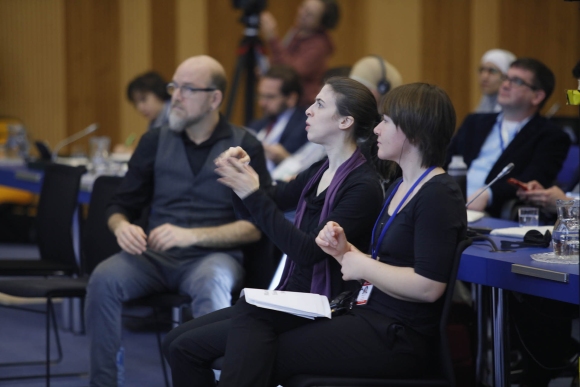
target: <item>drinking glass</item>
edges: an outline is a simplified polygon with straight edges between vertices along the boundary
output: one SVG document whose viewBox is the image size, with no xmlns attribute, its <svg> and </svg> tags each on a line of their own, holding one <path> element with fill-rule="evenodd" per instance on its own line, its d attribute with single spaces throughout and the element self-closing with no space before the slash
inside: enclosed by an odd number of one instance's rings
<svg viewBox="0 0 580 387">
<path fill-rule="evenodd" d="M 518 209 L 519 221 L 519 226 L 522 227 L 530 226 L 535 227 L 539 225 L 539 209 L 534 207 L 523 207 Z"/>
</svg>

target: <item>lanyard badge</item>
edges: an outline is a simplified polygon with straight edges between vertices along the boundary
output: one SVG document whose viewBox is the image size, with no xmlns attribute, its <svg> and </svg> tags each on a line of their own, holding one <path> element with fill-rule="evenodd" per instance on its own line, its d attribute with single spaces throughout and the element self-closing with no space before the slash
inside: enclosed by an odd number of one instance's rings
<svg viewBox="0 0 580 387">
<path fill-rule="evenodd" d="M 400 201 L 393 214 L 389 219 L 381 231 L 381 232 L 379 237 L 375 244 L 374 238 L 380 220 L 402 182 L 402 179 L 393 190 L 385 202 L 385 203 L 373 228 L 371 244 L 371 255 L 373 259 L 378 260 L 378 249 L 388 230 L 402 206 L 407 200 L 409 196 L 417 186 L 435 167 L 430 167 L 422 174 L 405 195 L 403 199 Z M 371 283 L 365 280 L 359 293 L 356 301 L 357 305 L 364 305 L 368 303 L 373 287 Z"/>
</svg>

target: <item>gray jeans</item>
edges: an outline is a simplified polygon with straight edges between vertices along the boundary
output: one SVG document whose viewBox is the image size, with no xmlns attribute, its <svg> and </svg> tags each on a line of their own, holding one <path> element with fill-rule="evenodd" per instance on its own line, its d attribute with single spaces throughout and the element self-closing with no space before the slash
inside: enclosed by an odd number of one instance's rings
<svg viewBox="0 0 580 387">
<path fill-rule="evenodd" d="M 123 251 L 104 261 L 96 267 L 90 278 L 87 290 L 85 310 L 85 318 L 90 344 L 90 386 L 113 387 L 117 385 L 117 376 L 116 355 L 120 348 L 122 327 L 121 316 L 123 302 L 158 292 L 175 291 L 190 295 L 192 299 L 192 314 L 197 317 L 231 305 L 231 291 L 241 287 L 244 275 L 244 268 L 236 259 L 225 253 L 213 253 L 204 257 L 183 261 L 178 261 L 168 256 L 149 252 L 144 255 L 134 256 Z"/>
</svg>

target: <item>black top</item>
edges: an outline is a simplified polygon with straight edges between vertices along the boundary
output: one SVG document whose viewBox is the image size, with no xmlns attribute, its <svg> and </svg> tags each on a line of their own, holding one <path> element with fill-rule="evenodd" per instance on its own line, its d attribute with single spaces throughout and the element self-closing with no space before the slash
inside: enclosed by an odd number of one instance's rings
<svg viewBox="0 0 580 387">
<path fill-rule="evenodd" d="M 120 186 L 107 209 L 107 218 L 116 212 L 124 215 L 130 220 L 135 220 L 140 216 L 143 209 L 151 203 L 154 187 L 154 169 L 160 132 L 160 128 L 154 128 L 143 135 L 137 147 L 128 164 L 128 170 Z M 206 161 L 213 145 L 218 141 L 232 135 L 232 128 L 222 115 L 210 138 L 200 144 L 196 144 L 190 140 L 184 130 L 182 134 L 188 161 L 194 175 L 198 173 Z M 260 185 L 270 185 L 270 179 L 265 162 L 265 158 L 256 156 L 264 150 L 253 135 L 248 132 L 243 138 L 241 146 L 249 155 L 252 161 L 250 164 L 260 176 Z"/>
<path fill-rule="evenodd" d="M 416 273 L 431 280 L 447 283 L 451 270 L 457 244 L 465 237 L 467 218 L 464 202 L 460 188 L 448 174 L 440 174 L 427 181 L 399 213 L 386 233 L 378 252 L 379 261 L 397 267 L 413 267 Z M 374 311 L 401 323 L 426 336 L 436 336 L 444 297 L 433 303 L 413 302 L 405 301 L 392 297 L 374 286 L 368 304 L 354 307 L 354 313 L 358 308 Z M 382 228 L 390 218 L 386 209 L 375 232 L 375 241 L 378 240 Z M 399 179 L 388 189 L 387 197 L 398 183 Z"/>
<path fill-rule="evenodd" d="M 293 273 L 286 290 L 293 291 L 309 292 L 313 265 L 324 259 L 329 259 L 331 264 L 331 283 L 333 296 L 339 294 L 345 286 L 338 262 L 333 258 L 322 251 L 315 243 L 315 238 L 328 221 L 335 221 L 343 227 L 349 241 L 359 249 L 367 250 L 370 242 L 370 236 L 374 222 L 379 213 L 383 199 L 383 193 L 376 174 L 372 167 L 366 163 L 352 171 L 337 191 L 333 207 L 327 219 L 319 222 L 326 190 L 316 197 L 317 183 L 306 196 L 307 206 L 299 229 L 284 217 L 284 212 L 295 209 L 302 191 L 311 177 L 319 170 L 325 160 L 321 160 L 299 175 L 291 182 L 277 182 L 277 185 L 259 189 L 244 199 L 242 206 L 239 200 L 234 201 L 235 207 L 242 215 L 250 218 L 297 266 Z"/>
</svg>

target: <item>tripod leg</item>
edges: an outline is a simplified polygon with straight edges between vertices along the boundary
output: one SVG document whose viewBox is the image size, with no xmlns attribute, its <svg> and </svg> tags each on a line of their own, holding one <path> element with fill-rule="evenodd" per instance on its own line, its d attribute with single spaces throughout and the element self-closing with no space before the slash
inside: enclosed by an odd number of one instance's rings
<svg viewBox="0 0 580 387">
<path fill-rule="evenodd" d="M 243 71 L 243 67 L 245 63 L 245 59 L 244 56 L 239 56 L 236 63 L 236 67 L 232 84 L 228 98 L 225 116 L 226 120 L 230 121 L 231 115 L 235 102 L 237 92 L 239 87 L 239 83 L 241 72 Z"/>
</svg>

